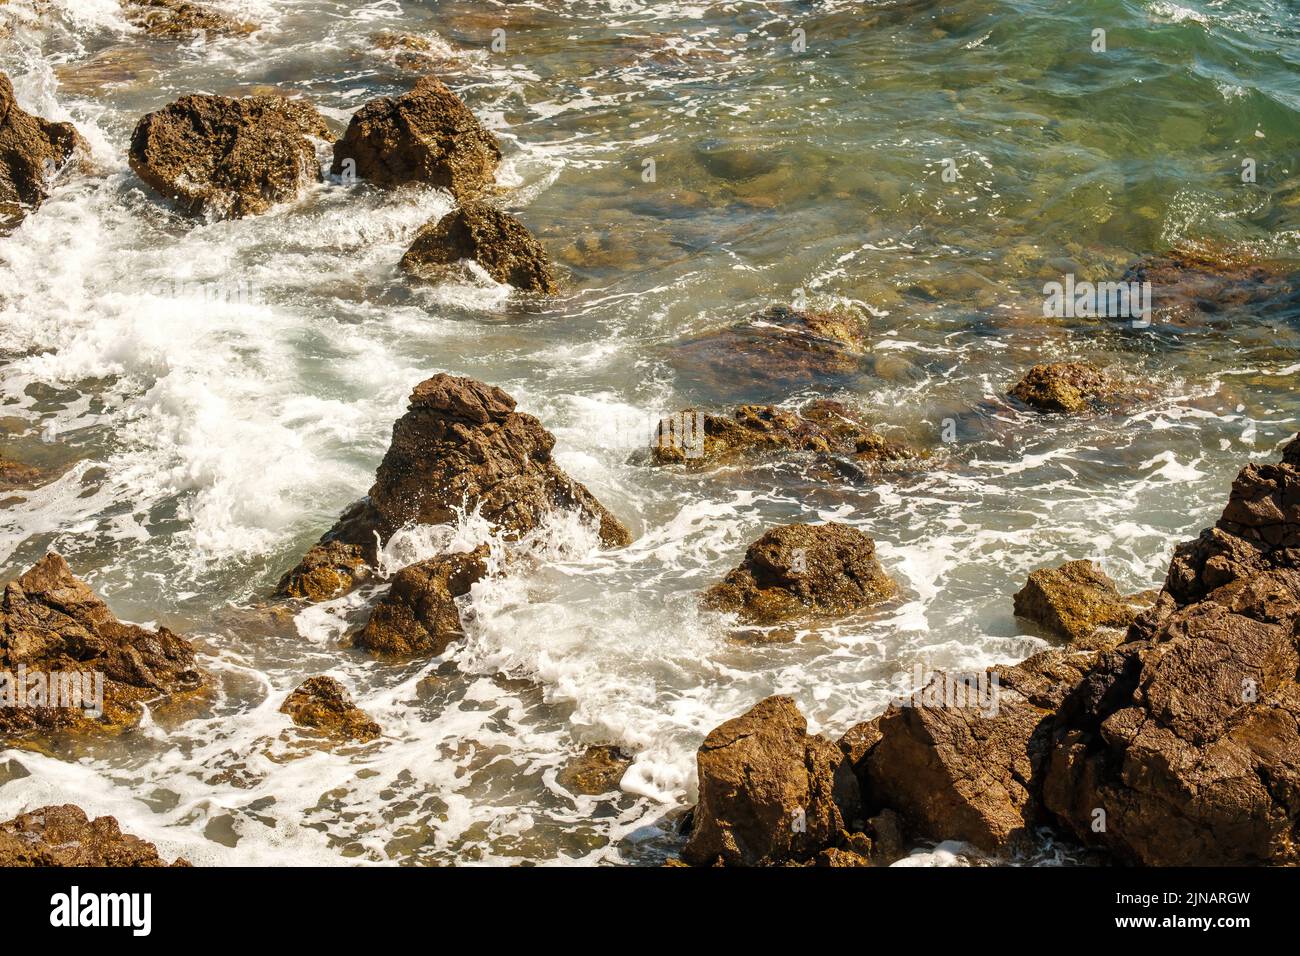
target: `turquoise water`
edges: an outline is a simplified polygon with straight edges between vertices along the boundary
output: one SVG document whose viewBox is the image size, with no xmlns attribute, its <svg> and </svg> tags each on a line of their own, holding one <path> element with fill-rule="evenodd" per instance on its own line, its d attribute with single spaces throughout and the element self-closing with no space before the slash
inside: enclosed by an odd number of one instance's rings
<svg viewBox="0 0 1300 956">
<path fill-rule="evenodd" d="M 110 0 L 55 1 L 39 22 L 10 0 L 0 61 L 27 109 L 75 122 L 93 144 L 98 174 L 62 181 L 51 200 L 0 245 L 0 373 L 5 455 L 65 470 L 47 486 L 5 501 L 0 520 L 6 579 L 56 546 L 126 619 L 163 622 L 196 638 L 221 689 L 210 713 L 93 748 L 84 763 L 13 753 L 0 777 L 0 811 L 71 799 L 197 862 L 655 862 L 676 845 L 664 816 L 693 801 L 694 750 L 708 729 L 773 691 L 793 694 L 816 728 L 837 734 L 906 689 L 914 663 L 970 668 L 1024 657 L 1046 641 L 1012 616 L 1010 596 L 1034 567 L 1091 556 L 1129 590 L 1157 584 L 1173 546 L 1216 518 L 1234 473 L 1297 431 L 1300 311 L 1293 297 L 1139 330 L 1105 319 L 1044 319 L 1044 282 L 1118 279 L 1135 260 L 1190 242 L 1300 270 L 1300 3 L 344 3 L 286 0 L 213 3 L 264 27 L 250 39 L 158 43 L 131 31 Z M 466 610 L 469 639 L 446 660 L 395 668 L 337 646 L 375 589 L 280 624 L 246 610 L 368 484 L 412 385 L 442 369 L 500 384 L 557 434 L 557 458 L 637 533 L 626 552 L 601 554 L 578 525 L 560 520 L 532 542 L 539 570 L 476 589 Z M 418 227 L 451 207 L 448 197 L 419 189 L 380 193 L 329 182 L 261 218 L 210 225 L 179 220 L 126 169 L 125 147 L 137 118 L 184 93 L 276 89 L 309 97 L 339 130 L 367 98 L 408 88 L 423 71 L 441 75 L 503 140 L 505 200 L 567 273 L 565 293 L 544 303 L 471 281 L 410 288 L 395 267 Z M 833 518 L 863 526 L 904 591 L 899 603 L 777 645 L 741 644 L 693 603 L 769 525 Z M 794 404 L 816 394 L 848 401 L 888 434 L 929 450 L 930 466 L 842 485 L 810 480 L 793 464 L 691 474 L 647 468 L 637 457 L 659 415 L 693 404 L 719 409 L 747 400 Z M 799 300 L 858 313 L 871 345 L 859 368 L 793 382 L 746 374 L 743 354 L 703 367 L 681 344 L 771 305 Z M 1035 361 L 1090 359 L 1127 381 L 1139 398 L 1113 412 L 1066 418 L 1037 416 L 1004 401 L 1004 392 Z M 325 752 L 299 739 L 275 708 L 305 676 L 336 674 L 387 730 L 376 745 Z M 553 782 L 564 761 L 590 743 L 618 743 L 637 756 L 617 796 L 572 799 Z M 431 38 L 428 52 L 379 49 L 380 30 Z M 445 546 L 448 533 L 415 532 L 397 561 Z M 254 289 L 252 300 L 220 301 L 203 290 Z M 454 533 L 471 541 L 487 532 L 469 520 Z"/>
</svg>

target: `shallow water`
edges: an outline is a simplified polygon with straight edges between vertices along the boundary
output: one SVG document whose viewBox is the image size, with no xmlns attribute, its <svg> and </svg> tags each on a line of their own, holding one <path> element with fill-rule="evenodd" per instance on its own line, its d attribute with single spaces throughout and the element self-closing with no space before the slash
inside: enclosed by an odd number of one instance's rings
<svg viewBox="0 0 1300 956">
<path fill-rule="evenodd" d="M 1291 0 L 1169 2 L 433 3 L 230 0 L 210 4 L 263 25 L 254 38 L 181 45 L 144 39 L 121 19 L 114 0 L 56 0 L 39 27 L 11 0 L 0 60 L 26 109 L 75 122 L 92 143 L 100 175 L 62 181 L 51 200 L 0 245 L 0 383 L 4 455 L 67 469 L 56 482 L 2 504 L 0 558 L 6 580 L 56 547 L 124 619 L 164 623 L 196 639 L 217 682 L 212 699 L 186 722 L 160 714 L 129 735 L 70 755 L 0 754 L 0 813 L 71 800 L 197 863 L 655 862 L 675 849 L 671 812 L 694 801 L 694 751 L 708 729 L 772 692 L 793 694 L 814 728 L 836 734 L 908 689 L 914 663 L 967 669 L 1022 658 L 1047 642 L 1011 615 L 1011 595 L 1034 567 L 1092 556 L 1127 590 L 1158 584 L 1172 546 L 1214 520 L 1242 463 L 1271 458 L 1300 418 L 1300 314 L 1226 312 L 1212 324 L 1135 330 L 1104 319 L 1043 320 L 1042 283 L 1065 275 L 1115 280 L 1132 261 L 1185 240 L 1209 240 L 1300 264 L 1300 6 Z M 250 608 L 366 487 L 412 386 L 442 369 L 499 384 L 557 435 L 557 460 L 635 531 L 633 547 L 604 554 L 580 523 L 561 517 L 527 542 L 536 569 L 477 586 L 465 610 L 469 638 L 443 660 L 397 667 L 336 646 L 381 587 L 278 622 Z M 418 227 L 451 207 L 447 196 L 417 188 L 383 193 L 326 181 L 297 202 L 245 221 L 197 225 L 174 216 L 126 167 L 125 148 L 137 118 L 184 93 L 277 89 L 309 97 L 339 128 L 367 98 L 406 89 L 424 69 L 444 77 L 503 141 L 508 202 L 568 273 L 564 295 L 539 303 L 483 282 L 409 288 L 395 265 Z M 828 393 L 858 407 L 886 433 L 930 449 L 932 466 L 841 485 L 810 481 L 788 465 L 692 474 L 635 462 L 659 416 L 685 406 L 797 400 Z M 898 602 L 781 644 L 740 643 L 693 601 L 769 525 L 832 518 L 867 529 L 904 593 Z M 796 297 L 859 311 L 869 322 L 872 351 L 859 372 L 795 390 L 700 369 L 675 344 Z M 1129 379 L 1145 396 L 1116 412 L 1067 419 L 1026 414 L 999 397 L 1036 360 L 1088 358 Z M 334 673 L 386 730 L 374 744 L 323 750 L 298 734 L 276 708 L 302 678 Z M 617 743 L 637 756 L 617 796 L 572 798 L 554 780 L 563 763 L 590 743 Z M 488 536 L 471 518 L 455 529 L 417 529 L 389 548 L 394 564 Z M 438 36 L 430 60 L 376 49 L 378 30 Z M 1240 182 L 1241 159 L 1256 159 L 1258 183 Z M 1107 53 L 1090 50 L 1094 28 L 1107 30 Z"/>
</svg>

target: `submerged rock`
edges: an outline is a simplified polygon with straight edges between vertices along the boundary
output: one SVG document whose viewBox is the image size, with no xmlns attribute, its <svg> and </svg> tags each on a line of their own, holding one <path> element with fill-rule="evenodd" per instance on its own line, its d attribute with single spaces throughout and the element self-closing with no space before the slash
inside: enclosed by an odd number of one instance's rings
<svg viewBox="0 0 1300 956">
<path fill-rule="evenodd" d="M 14 460 L 0 457 L 0 491 L 32 489 L 45 481 L 45 473 L 37 467 Z"/>
<path fill-rule="evenodd" d="M 773 624 L 803 617 L 841 615 L 881 602 L 897 593 L 897 585 L 886 575 L 875 556 L 875 543 L 866 534 L 843 524 L 831 523 L 820 525 L 794 524 L 772 528 L 749 546 L 741 564 L 702 596 L 705 608 L 736 613 L 743 624 Z"/>
<path fill-rule="evenodd" d="M 1041 569 L 1030 573 L 1026 586 L 1014 595 L 1014 613 L 1071 640 L 1079 640 L 1089 636 L 1098 628 L 1128 628 L 1144 606 L 1149 606 L 1154 599 L 1154 593 L 1123 597 L 1114 582 L 1090 560 L 1070 561 L 1056 569 Z"/>
<path fill-rule="evenodd" d="M 318 675 L 307 680 L 289 695 L 280 708 L 280 712 L 289 715 L 295 725 L 320 731 L 331 737 L 369 742 L 382 734 L 381 726 L 354 703 L 346 688 L 334 678 Z"/>
<path fill-rule="evenodd" d="M 1189 245 L 1140 260 L 1127 270 L 1122 282 L 1150 282 L 1153 322 L 1181 326 L 1211 323 L 1241 310 L 1265 318 L 1300 315 L 1300 273 L 1293 262 L 1262 260 L 1248 253 L 1209 245 Z"/>
<path fill-rule="evenodd" d="M 212 95 L 189 95 L 142 118 L 134 130 L 129 152 L 130 166 L 146 184 L 190 214 L 225 219 L 257 214 L 297 197 L 305 186 L 321 178 L 313 140 L 329 141 L 333 138 L 323 117 L 308 102 L 277 96 L 254 96 L 237 99 Z"/>
<path fill-rule="evenodd" d="M 824 737 L 807 735 L 807 723 L 790 697 L 774 696 L 759 702 L 750 711 L 715 728 L 706 738 L 698 751 L 699 800 L 693 812 L 691 833 L 681 856 L 692 865 L 765 865 L 805 861 L 838 841 L 847 821 L 859 811 L 858 785 L 843 751 Z"/>
<path fill-rule="evenodd" d="M 120 0 L 124 15 L 129 22 L 155 37 L 169 39 L 187 39 L 197 34 L 224 36 L 246 36 L 259 29 L 253 24 L 237 20 L 206 6 L 186 0 Z"/>
<path fill-rule="evenodd" d="M 408 523 L 443 524 L 455 520 L 458 509 L 479 510 L 482 516 L 507 535 L 515 538 L 537 528 L 548 514 L 558 509 L 572 509 L 597 526 L 600 540 L 607 548 L 629 545 L 632 534 L 581 484 L 569 477 L 551 458 L 555 439 L 535 417 L 515 411 L 515 400 L 500 389 L 475 380 L 441 373 L 419 384 L 412 393 L 408 410 L 394 425 L 392 442 L 378 469 L 368 497 L 350 507 L 321 541 L 350 560 L 355 552 L 336 545 L 354 545 L 368 565 L 376 562 L 377 544 Z M 283 580 L 301 580 L 312 571 L 312 565 L 306 559 Z"/>
<path fill-rule="evenodd" d="M 276 589 L 276 596 L 318 602 L 328 600 L 347 592 L 370 576 L 371 572 L 365 549 L 357 544 L 347 544 L 337 540 L 321 542 L 310 549 L 299 564 L 282 577 Z"/>
<path fill-rule="evenodd" d="M 90 819 L 81 808 L 71 804 L 41 807 L 0 824 L 0 867 L 143 867 L 190 866 L 183 858 L 170 865 L 160 857 L 154 845 L 132 835 L 122 833 L 117 820 L 109 816 Z"/>
<path fill-rule="evenodd" d="M 616 746 L 600 745 L 590 747 L 581 755 L 569 761 L 557 774 L 557 783 L 573 794 L 594 796 L 617 791 L 623 776 L 632 762 L 632 757 Z"/>
<path fill-rule="evenodd" d="M 495 280 L 523 290 L 548 294 L 559 291 L 547 252 L 519 220 L 487 203 L 474 200 L 421 228 L 401 261 L 402 270 L 418 278 L 437 278 L 450 267 L 464 260 L 474 260 Z"/>
<path fill-rule="evenodd" d="M 1116 391 L 1115 383 L 1101 370 L 1090 363 L 1071 362 L 1035 365 L 1010 391 L 1010 395 L 1037 410 L 1047 412 L 1077 412 L 1087 409 L 1095 403 L 1113 396 Z"/>
<path fill-rule="evenodd" d="M 448 190 L 460 201 L 486 190 L 493 182 L 501 152 L 495 136 L 482 125 L 456 94 L 434 77 L 420 78 L 413 90 L 398 97 L 384 97 L 369 102 L 355 113 L 343 138 L 335 144 L 332 174 L 345 176 L 350 173 L 384 188 L 419 182 Z"/>
<path fill-rule="evenodd" d="M 660 421 L 651 457 L 656 464 L 685 464 L 694 468 L 714 466 L 747 457 L 784 452 L 803 452 L 843 456 L 859 463 L 901 462 L 918 458 L 920 454 L 906 445 L 886 439 L 875 432 L 844 404 L 829 400 L 815 400 L 795 413 L 769 405 L 741 405 L 730 416 L 712 415 L 693 409 L 687 409 Z"/>
<path fill-rule="evenodd" d="M 25 112 L 17 105 L 10 77 L 0 72 L 0 235 L 5 234 L 17 225 L 27 213 L 48 199 L 51 178 L 79 154 L 88 156 L 90 148 L 72 124 L 48 121 Z"/>
<path fill-rule="evenodd" d="M 377 602 L 367 622 L 355 639 L 355 645 L 377 654 L 393 656 L 426 655 L 441 656 L 452 642 L 464 636 L 456 598 L 468 594 L 472 585 L 487 575 L 488 548 L 485 544 L 472 552 L 441 555 L 404 568 L 396 574 L 386 595 Z"/>
<path fill-rule="evenodd" d="M 26 675 L 26 706 L 0 706 L 0 741 L 36 732 L 60 730 L 101 731 L 135 725 L 142 713 L 142 703 L 195 691 L 203 683 L 190 642 L 163 627 L 154 631 L 118 621 L 87 585 L 75 577 L 62 557 L 52 551 L 17 579 L 8 583 L 0 602 L 0 673 L 12 675 L 0 692 L 19 694 L 19 674 Z M 39 684 L 43 704 L 54 704 L 53 685 L 59 684 L 60 705 L 79 693 L 81 706 L 39 706 L 33 694 Z M 103 699 L 103 715 L 94 714 L 95 675 L 100 675 Z"/>
</svg>

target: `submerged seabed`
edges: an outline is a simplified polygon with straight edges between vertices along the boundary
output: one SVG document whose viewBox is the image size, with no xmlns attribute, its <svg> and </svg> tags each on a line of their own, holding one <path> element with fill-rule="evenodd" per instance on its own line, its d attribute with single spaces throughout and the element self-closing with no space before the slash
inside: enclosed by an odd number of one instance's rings
<svg viewBox="0 0 1300 956">
<path fill-rule="evenodd" d="M 1187 240 L 1210 240 L 1268 258 L 1300 260 L 1300 10 L 1292 0 L 1153 2 L 457 2 L 212 0 L 211 6 L 263 25 L 254 37 L 177 46 L 133 32 L 112 0 L 52 0 L 38 26 L 11 0 L 0 60 L 26 109 L 79 125 L 104 175 L 69 180 L 0 247 L 0 378 L 5 454 L 68 471 L 48 486 L 7 499 L 0 512 L 4 580 L 56 547 L 124 619 L 163 623 L 196 639 L 219 686 L 210 711 L 61 754 L 0 753 L 0 817 L 49 802 L 75 802 L 196 863 L 654 863 L 676 850 L 671 812 L 694 801 L 694 751 L 707 730 L 773 692 L 793 695 L 815 729 L 837 734 L 908 688 L 915 663 L 968 669 L 1022 658 L 1048 642 L 1012 617 L 1010 597 L 1033 567 L 1092 556 L 1129 591 L 1159 583 L 1172 546 L 1215 519 L 1243 462 L 1271 457 L 1299 419 L 1300 329 L 1294 316 L 1218 315 L 1215 324 L 1133 330 L 1099 319 L 1043 320 L 1042 283 L 1065 276 L 1114 279 L 1135 259 Z M 530 540 L 538 569 L 476 587 L 465 611 L 469 637 L 443 660 L 399 667 L 336 646 L 379 588 L 278 621 L 248 609 L 368 484 L 412 385 L 440 369 L 501 385 L 558 436 L 557 460 L 637 533 L 632 548 L 603 554 L 581 524 L 561 518 Z M 433 190 L 369 191 L 326 182 L 298 202 L 245 221 L 194 225 L 175 216 L 126 168 L 125 148 L 137 117 L 185 93 L 275 89 L 307 96 L 340 125 L 369 97 L 406 89 L 423 70 L 443 76 L 503 141 L 509 202 L 571 276 L 565 295 L 543 304 L 470 282 L 413 290 L 395 269 L 416 228 L 451 205 Z M 691 475 L 629 462 L 663 412 L 749 400 L 792 402 L 826 393 L 857 406 L 891 435 L 932 449 L 935 467 L 846 486 L 807 482 L 790 466 Z M 693 601 L 771 524 L 831 519 L 867 529 L 904 593 L 899 603 L 779 645 L 739 644 Z M 672 343 L 792 297 L 799 288 L 813 307 L 850 306 L 869 316 L 873 352 L 860 376 L 773 394 L 676 364 Z M 1149 397 L 1116 414 L 1067 418 L 1025 415 L 999 398 L 1032 363 L 1058 358 L 1090 359 L 1143 385 Z M 300 737 L 276 708 L 305 676 L 336 674 L 386 730 L 379 743 L 326 750 Z M 617 743 L 637 755 L 618 795 L 574 798 L 555 783 L 556 770 L 591 743 Z M 418 529 L 390 547 L 395 562 L 488 534 L 472 517 L 455 529 Z M 438 36 L 427 58 L 375 47 L 380 30 Z M 1242 159 L 1257 160 L 1258 184 L 1241 184 Z M 1108 54 L 1090 51 L 1096 27 L 1107 30 Z M 943 419 L 957 422 L 957 442 L 941 442 Z M 944 159 L 954 159 L 961 179 L 943 181 Z M 1046 845 L 1039 862 L 1070 857 Z"/>
</svg>

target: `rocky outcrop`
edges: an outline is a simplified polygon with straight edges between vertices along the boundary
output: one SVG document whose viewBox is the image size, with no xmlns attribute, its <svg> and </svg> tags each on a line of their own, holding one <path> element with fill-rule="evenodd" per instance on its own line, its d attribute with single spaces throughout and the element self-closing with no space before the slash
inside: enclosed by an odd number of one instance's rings
<svg viewBox="0 0 1300 956">
<path fill-rule="evenodd" d="M 802 452 L 845 457 L 860 464 L 875 464 L 916 460 L 921 454 L 905 445 L 889 440 L 874 432 L 862 419 L 843 404 L 832 400 L 815 400 L 796 412 L 769 405 L 741 405 L 728 416 L 709 414 L 690 408 L 660 421 L 652 454 L 655 464 L 684 464 L 692 468 L 709 467 L 751 457 L 786 452 Z"/>
<path fill-rule="evenodd" d="M 558 509 L 574 509 L 597 527 L 600 541 L 607 547 L 626 546 L 632 535 L 585 487 L 565 474 L 550 456 L 555 439 L 535 417 L 515 411 L 515 400 L 500 389 L 474 380 L 443 373 L 429 379 L 414 388 L 407 413 L 395 423 L 392 442 L 379 467 L 368 497 L 350 507 L 320 542 L 344 557 L 347 577 L 356 578 L 349 561 L 357 553 L 337 546 L 356 546 L 367 565 L 376 562 L 377 544 L 408 523 L 441 524 L 455 520 L 458 509 L 477 510 L 508 537 L 518 537 L 538 527 L 548 514 Z M 300 581 L 312 570 L 305 561 L 286 575 L 285 581 Z"/>
<path fill-rule="evenodd" d="M 795 524 L 772 528 L 748 547 L 743 562 L 722 581 L 705 592 L 702 601 L 705 608 L 737 614 L 741 623 L 764 625 L 808 617 L 843 615 L 884 600 L 896 594 L 897 586 L 884 572 L 875 556 L 875 545 L 871 538 L 856 529 L 836 522 L 819 525 Z"/>
<path fill-rule="evenodd" d="M 417 182 L 446 189 L 459 200 L 465 200 L 489 188 L 502 154 L 494 134 L 484 128 L 460 99 L 439 80 L 425 76 L 409 93 L 396 97 L 384 97 L 369 102 L 355 113 L 343 138 L 335 144 L 332 174 L 344 176 L 352 174 L 383 188 Z"/>
<path fill-rule="evenodd" d="M 135 725 L 146 702 L 192 692 L 203 684 L 191 643 L 165 628 L 150 630 L 118 621 L 105 604 L 81 581 L 75 577 L 62 557 L 52 551 L 16 580 L 9 582 L 0 601 L 0 673 L 9 676 L 1 693 L 24 696 L 26 706 L 0 706 L 0 740 L 56 730 L 99 731 Z M 95 713 L 96 686 L 102 688 L 103 714 Z"/>
<path fill-rule="evenodd" d="M 84 811 L 74 804 L 41 807 L 0 824 L 0 867 L 143 867 L 190 866 L 183 858 L 170 865 L 160 857 L 154 845 L 132 835 L 122 833 L 117 820 L 108 816 L 89 819 Z"/>
<path fill-rule="evenodd" d="M 1069 362 L 1036 365 L 1009 391 L 1010 395 L 1036 410 L 1047 412 L 1076 412 L 1085 410 L 1116 394 L 1116 385 L 1104 372 L 1090 363 Z"/>
<path fill-rule="evenodd" d="M 797 310 L 777 305 L 724 328 L 691 336 L 675 345 L 668 357 L 675 368 L 691 385 L 734 396 L 761 395 L 763 402 L 813 384 L 826 385 L 859 372 L 868 349 L 866 326 L 858 317 L 850 313 Z"/>
<path fill-rule="evenodd" d="M 777 696 L 764 699 L 746 713 L 713 729 L 698 751 L 699 800 L 693 812 L 691 833 L 681 856 L 692 865 L 764 865 L 804 861 L 839 842 L 847 822 L 860 810 L 857 783 L 844 753 L 827 738 L 808 735 L 805 720 L 789 697 Z"/>
<path fill-rule="evenodd" d="M 142 118 L 134 129 L 129 152 L 130 167 L 148 185 L 190 215 L 227 219 L 262 213 L 278 203 L 294 200 L 309 183 L 321 179 L 314 140 L 328 141 L 333 138 L 323 118 L 308 102 L 276 96 L 256 96 L 239 99 L 212 95 L 189 95 Z"/>
<path fill-rule="evenodd" d="M 311 677 L 291 693 L 280 707 L 280 712 L 289 716 L 295 725 L 319 731 L 327 736 L 339 739 L 367 742 L 381 736 L 381 726 L 354 703 L 346 688 L 336 679 L 324 676 Z"/>
<path fill-rule="evenodd" d="M 632 762 L 632 757 L 616 746 L 608 745 L 591 746 L 582 754 L 569 761 L 557 775 L 557 782 L 572 794 L 594 796 L 617 791 L 623 776 Z"/>
<path fill-rule="evenodd" d="M 328 600 L 345 593 L 370 577 L 371 571 L 365 547 L 332 539 L 318 544 L 310 549 L 300 563 L 282 577 L 276 589 L 276 596 L 318 602 Z"/>
<path fill-rule="evenodd" d="M 450 644 L 464 636 L 456 599 L 469 593 L 471 586 L 487 575 L 489 551 L 485 544 L 472 552 L 440 555 L 404 568 L 394 576 L 389 591 L 376 604 L 367 622 L 354 640 L 356 646 L 384 656 L 441 656 Z"/>
<path fill-rule="evenodd" d="M 518 219 L 485 202 L 472 201 L 421 228 L 401 261 L 402 270 L 417 278 L 436 279 L 457 263 L 467 259 L 477 262 L 494 280 L 525 291 L 551 294 L 559 290 L 549 258 L 541 245 Z"/>
<path fill-rule="evenodd" d="M 246 36 L 256 31 L 257 27 L 253 24 L 237 20 L 203 5 L 183 0 L 120 0 L 127 21 L 142 29 L 151 36 L 166 39 L 188 39 L 196 35 L 227 36 Z"/>
<path fill-rule="evenodd" d="M 27 113 L 17 105 L 11 81 L 7 75 L 0 73 L 0 235 L 5 234 L 18 224 L 25 215 L 48 198 L 51 178 L 77 156 L 89 154 L 89 147 L 72 124 L 51 122 Z"/>
<path fill-rule="evenodd" d="M 1035 622 L 1052 632 L 1072 640 L 1087 638 L 1099 627 L 1125 629 L 1131 624 L 1143 607 L 1151 605 L 1155 596 L 1153 592 L 1126 597 L 1121 595 L 1113 580 L 1090 560 L 1070 561 L 1056 569 L 1044 568 L 1030 573 L 1026 586 L 1014 595 L 1014 614 Z"/>
</svg>

